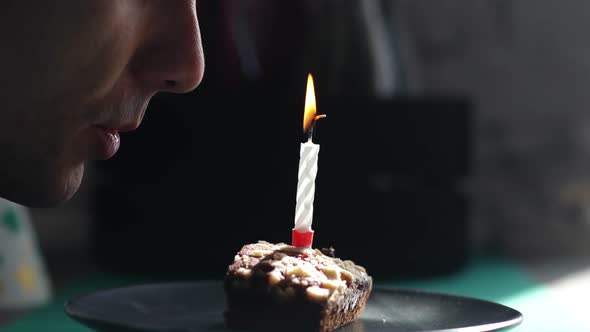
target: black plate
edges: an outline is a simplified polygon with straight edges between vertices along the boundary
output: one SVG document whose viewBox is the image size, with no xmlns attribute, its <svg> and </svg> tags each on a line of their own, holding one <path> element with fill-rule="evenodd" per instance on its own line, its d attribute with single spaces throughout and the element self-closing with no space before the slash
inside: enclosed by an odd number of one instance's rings
<svg viewBox="0 0 590 332">
<path fill-rule="evenodd" d="M 71 317 L 96 330 L 105 332 L 140 331 L 177 332 L 228 331 L 224 326 L 222 314 L 224 306 L 224 296 L 221 282 L 195 282 L 145 285 L 101 291 L 67 301 L 65 305 L 65 312 Z M 337 330 L 344 332 L 445 331 L 475 332 L 480 331 L 494 331 L 514 326 L 522 322 L 522 316 L 518 311 L 502 305 L 477 299 L 405 289 L 385 288 L 375 288 L 363 315 L 359 320 Z"/>
</svg>

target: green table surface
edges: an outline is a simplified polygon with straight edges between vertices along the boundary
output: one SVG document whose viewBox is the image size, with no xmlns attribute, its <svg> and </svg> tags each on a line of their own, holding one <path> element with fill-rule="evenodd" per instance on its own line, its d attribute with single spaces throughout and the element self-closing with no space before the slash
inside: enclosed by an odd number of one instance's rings
<svg viewBox="0 0 590 332">
<path fill-rule="evenodd" d="M 403 287 L 474 297 L 489 300 L 503 304 L 519 310 L 524 316 L 524 322 L 512 330 L 516 332 L 583 331 L 590 330 L 568 312 L 555 304 L 551 290 L 538 282 L 522 268 L 513 262 L 505 259 L 486 258 L 473 260 L 462 271 L 445 277 L 417 280 L 377 280 L 376 285 Z M 153 281 L 161 281 L 154 278 L 139 279 L 134 277 L 106 274 L 92 274 L 80 280 L 55 296 L 52 302 L 46 306 L 33 311 L 1 329 L 1 331 L 19 332 L 56 331 L 86 332 L 90 331 L 67 317 L 63 311 L 63 304 L 66 299 L 97 290 Z"/>
</svg>

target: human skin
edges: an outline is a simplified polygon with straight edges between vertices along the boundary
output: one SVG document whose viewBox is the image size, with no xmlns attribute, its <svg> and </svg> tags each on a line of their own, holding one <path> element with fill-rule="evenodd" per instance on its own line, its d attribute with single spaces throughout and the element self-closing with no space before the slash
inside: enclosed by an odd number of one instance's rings
<svg viewBox="0 0 590 332">
<path fill-rule="evenodd" d="M 120 141 L 119 132 L 134 130 L 139 126 L 150 98 L 159 92 L 184 93 L 195 89 L 203 77 L 204 62 L 195 4 L 195 0 L 26 0 L 4 0 L 0 6 L 0 39 L 3 43 L 0 54 L 0 196 L 28 206 L 52 206 L 71 198 L 80 185 L 86 161 L 108 159 L 116 153 Z"/>
</svg>

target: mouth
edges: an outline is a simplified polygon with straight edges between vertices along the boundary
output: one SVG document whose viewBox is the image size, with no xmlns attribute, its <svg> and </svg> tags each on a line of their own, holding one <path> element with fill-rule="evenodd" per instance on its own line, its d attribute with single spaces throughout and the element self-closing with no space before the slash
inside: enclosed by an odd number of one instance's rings
<svg viewBox="0 0 590 332">
<path fill-rule="evenodd" d="M 94 147 L 93 152 L 95 159 L 102 160 L 107 160 L 111 158 L 116 154 L 119 149 L 120 145 L 120 137 L 118 129 L 109 128 L 100 126 L 93 126 L 92 129 Z"/>
<path fill-rule="evenodd" d="M 117 126 L 108 126 L 105 128 L 115 128 L 114 130 L 121 133 L 130 132 L 136 130 L 139 126 L 139 121 L 135 123 L 133 123 L 125 124 Z"/>
<path fill-rule="evenodd" d="M 121 141 L 120 133 L 129 132 L 136 130 L 139 127 L 141 120 L 125 123 L 114 123 L 98 124 L 91 127 L 92 139 L 92 158 L 98 160 L 108 160 L 115 156 L 120 147 Z"/>
<path fill-rule="evenodd" d="M 124 112 L 130 114 L 137 114 L 138 116 L 131 119 L 127 118 L 127 120 L 120 119 L 118 120 L 113 119 L 109 121 L 99 122 L 96 123 L 90 127 L 91 137 L 91 159 L 100 160 L 108 160 L 115 156 L 120 147 L 121 141 L 120 133 L 130 132 L 136 130 L 139 126 L 141 122 L 149 101 L 149 97 L 143 104 L 140 110 L 136 112 Z"/>
</svg>

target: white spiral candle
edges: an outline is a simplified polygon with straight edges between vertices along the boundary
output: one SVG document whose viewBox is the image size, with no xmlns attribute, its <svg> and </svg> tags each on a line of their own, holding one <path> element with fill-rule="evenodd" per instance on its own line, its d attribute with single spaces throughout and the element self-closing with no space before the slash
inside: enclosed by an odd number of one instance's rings
<svg viewBox="0 0 590 332">
<path fill-rule="evenodd" d="M 315 122 L 320 119 L 325 117 L 325 115 L 317 115 L 317 111 L 315 97 L 315 90 L 313 82 L 313 77 L 309 73 L 307 83 L 303 129 L 307 136 L 307 142 L 301 144 L 296 202 L 295 219 L 295 226 L 292 231 L 292 243 L 294 246 L 311 248 L 313 241 L 313 236 L 314 232 L 311 228 L 313 219 L 313 207 L 315 192 L 315 181 L 318 169 L 318 163 L 319 145 L 313 143 L 312 139 Z"/>
<path fill-rule="evenodd" d="M 296 200 L 295 223 L 294 229 L 300 232 L 310 232 L 313 219 L 313 205 L 315 193 L 315 183 L 318 167 L 318 156 L 320 146 L 310 141 L 301 144 L 297 192 Z"/>
</svg>

